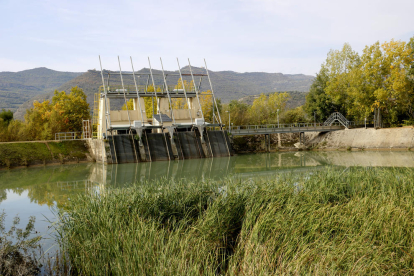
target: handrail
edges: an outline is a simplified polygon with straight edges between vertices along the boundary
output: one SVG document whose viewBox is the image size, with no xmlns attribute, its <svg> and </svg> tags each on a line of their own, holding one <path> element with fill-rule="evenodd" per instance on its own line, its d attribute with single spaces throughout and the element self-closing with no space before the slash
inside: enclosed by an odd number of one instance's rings
<svg viewBox="0 0 414 276">
<path fill-rule="evenodd" d="M 329 118 L 325 121 L 324 125 L 329 126 L 327 125 L 332 125 L 332 124 L 335 120 L 341 123 L 341 124 L 347 128 L 348 128 L 349 124 L 349 122 L 342 114 L 338 112 L 335 112 L 331 114 Z"/>
</svg>

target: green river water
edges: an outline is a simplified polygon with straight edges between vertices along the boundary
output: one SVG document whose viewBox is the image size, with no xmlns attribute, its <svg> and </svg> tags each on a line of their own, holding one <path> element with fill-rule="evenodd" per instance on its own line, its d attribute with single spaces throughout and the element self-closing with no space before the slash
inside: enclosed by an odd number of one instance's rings
<svg viewBox="0 0 414 276">
<path fill-rule="evenodd" d="M 282 173 L 298 173 L 313 170 L 322 170 L 329 166 L 339 166 L 345 168 L 352 166 L 407 167 L 414 167 L 414 152 L 404 151 L 361 151 L 355 152 L 334 151 L 330 152 L 289 152 L 262 154 L 251 154 L 241 155 L 225 158 L 184 160 L 147 163 L 108 165 L 89 163 L 56 166 L 36 167 L 0 171 L 0 207 L 7 215 L 5 226 L 9 228 L 13 219 L 17 214 L 21 219 L 20 227 L 24 227 L 28 221 L 30 216 L 36 216 L 35 228 L 43 237 L 42 242 L 43 250 L 51 252 L 56 251 L 53 231 L 49 224 L 55 220 L 54 210 L 61 208 L 70 198 L 82 193 L 97 192 L 106 189 L 126 187 L 132 184 L 165 177 L 177 181 L 184 178 L 197 182 L 212 179 L 218 180 L 227 177 L 232 177 L 242 181 L 249 181 L 256 178 L 270 178 Z"/>
</svg>

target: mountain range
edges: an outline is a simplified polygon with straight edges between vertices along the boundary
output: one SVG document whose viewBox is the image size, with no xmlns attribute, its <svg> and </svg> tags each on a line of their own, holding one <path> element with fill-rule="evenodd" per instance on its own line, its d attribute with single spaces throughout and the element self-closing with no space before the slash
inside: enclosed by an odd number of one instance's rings
<svg viewBox="0 0 414 276">
<path fill-rule="evenodd" d="M 36 68 L 15 73 L 9 72 L 0 72 L 0 108 L 10 109 L 15 112 L 15 118 L 19 119 L 23 119 L 26 109 L 31 107 L 34 100 L 40 101 L 52 98 L 55 89 L 68 92 L 72 86 L 77 86 L 82 88 L 87 96 L 87 100 L 92 110 L 93 106 L 94 94 L 99 92 L 99 89 L 102 84 L 101 71 L 89 70 L 84 73 L 60 72 L 45 68 Z M 246 73 L 239 73 L 232 71 L 209 71 L 215 95 L 224 102 L 264 93 L 291 91 L 307 92 L 314 78 L 313 76 L 298 74 L 293 75 L 278 73 L 250 72 Z M 104 70 L 105 82 L 109 73 L 110 77 L 109 81 L 111 86 L 121 86 L 121 81 L 118 72 L 108 71 Z M 168 80 L 168 84 L 176 84 L 178 80 L 177 71 L 165 71 Z M 158 70 L 153 70 L 155 85 L 160 85 L 163 83 L 162 72 Z M 201 92 L 210 89 L 207 77 L 204 77 L 201 82 Z M 132 76 L 125 76 L 123 80 L 125 86 L 134 86 L 134 82 Z M 194 74 L 205 73 L 205 69 L 196 67 L 192 67 Z M 137 78 L 139 85 L 144 85 L 147 81 L 147 77 L 141 76 L 141 78 Z M 134 73 L 139 74 L 145 74 L 149 72 L 149 68 L 144 68 Z M 189 73 L 189 68 L 188 66 L 181 68 L 181 73 Z M 198 76 L 195 83 L 199 82 Z"/>
<path fill-rule="evenodd" d="M 15 111 L 22 104 L 35 96 L 52 91 L 65 83 L 82 74 L 83 73 L 62 72 L 51 70 L 52 69 L 42 68 L 38 68 L 16 72 L 0 72 L 0 109 L 8 109 Z"/>
</svg>

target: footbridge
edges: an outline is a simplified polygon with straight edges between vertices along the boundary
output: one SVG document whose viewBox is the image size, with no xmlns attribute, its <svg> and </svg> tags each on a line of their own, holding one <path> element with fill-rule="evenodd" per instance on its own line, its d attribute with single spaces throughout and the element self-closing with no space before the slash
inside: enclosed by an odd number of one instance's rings
<svg viewBox="0 0 414 276">
<path fill-rule="evenodd" d="M 328 132 L 332 131 L 341 130 L 345 128 L 343 125 L 338 123 L 330 125 L 318 124 L 299 123 L 299 124 L 262 125 L 260 125 L 233 126 L 229 128 L 229 132 L 234 136 L 256 135 L 263 134 L 291 133 L 314 132 Z"/>
<path fill-rule="evenodd" d="M 350 127 L 353 123 L 349 121 L 339 112 L 335 112 L 323 123 L 305 123 L 283 124 L 252 125 L 238 126 L 232 126 L 228 129 L 230 134 L 234 136 L 257 135 L 262 134 L 269 135 L 267 134 L 288 133 L 293 133 L 316 132 L 327 132 L 339 130 Z"/>
</svg>

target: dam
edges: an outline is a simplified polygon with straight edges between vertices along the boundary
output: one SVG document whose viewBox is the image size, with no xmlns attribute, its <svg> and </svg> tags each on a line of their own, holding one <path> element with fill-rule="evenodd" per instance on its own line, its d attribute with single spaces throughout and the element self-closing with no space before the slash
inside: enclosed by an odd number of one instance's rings
<svg viewBox="0 0 414 276">
<path fill-rule="evenodd" d="M 92 142 L 94 150 L 100 153 L 97 161 L 115 164 L 174 160 L 179 159 L 193 159 L 232 156 L 231 144 L 228 133 L 223 127 L 222 121 L 205 59 L 205 73 L 193 73 L 189 59 L 187 71 L 183 73 L 177 58 L 178 71 L 166 73 L 163 68 L 162 59 L 160 59 L 162 69 L 155 72 L 152 68 L 150 59 L 148 57 L 149 72 L 135 72 L 131 57 L 131 72 L 122 72 L 120 60 L 118 56 L 119 73 L 104 71 L 100 59 L 102 81 L 102 85 L 95 97 L 92 127 L 93 137 Z M 200 92 L 202 79 L 207 77 L 210 88 L 206 91 Z M 208 122 L 204 113 L 207 106 L 210 110 Z M 121 102 L 122 108 L 118 109 Z"/>
</svg>

